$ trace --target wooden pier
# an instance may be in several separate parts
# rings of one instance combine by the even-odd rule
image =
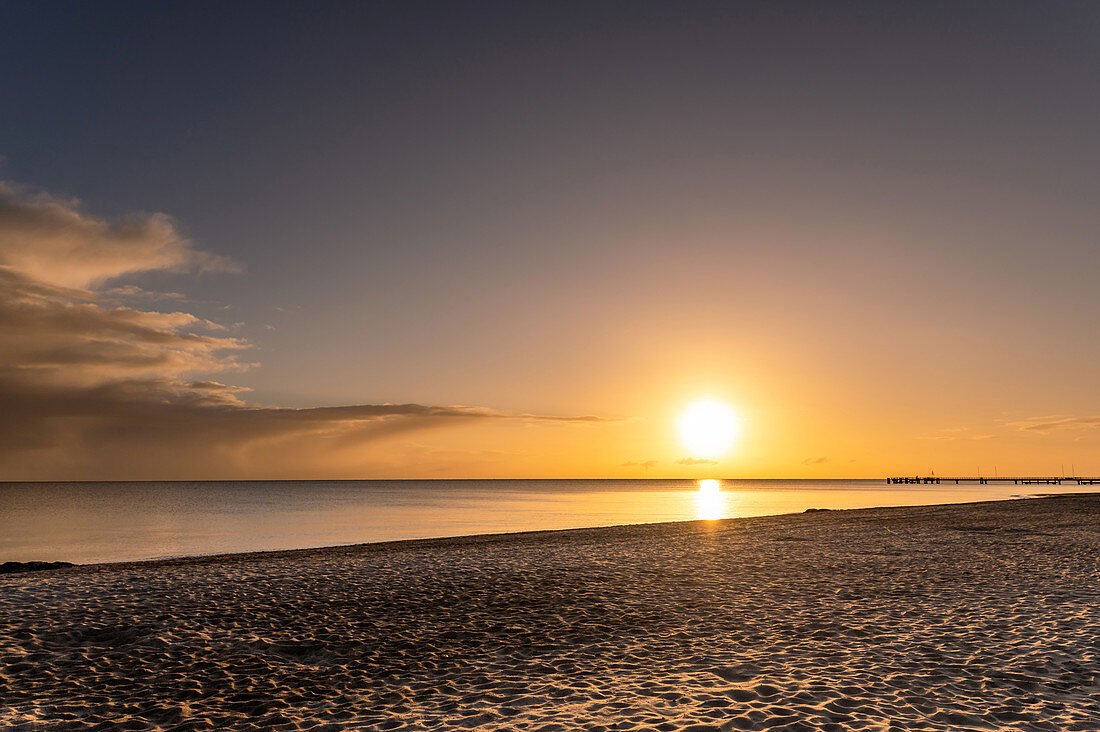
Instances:
[[[940,476],[905,476],[885,478],[888,484],[915,484],[968,483],[986,484],[993,483],[1011,483],[1021,485],[1059,485],[1066,483],[1081,485],[1100,485],[1100,478],[1075,476],[1063,477],[1031,476],[1027,477],[1013,476],[944,477]]]

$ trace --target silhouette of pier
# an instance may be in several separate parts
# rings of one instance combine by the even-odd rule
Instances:
[[[887,484],[930,484],[953,483],[957,485],[961,483],[976,483],[980,484],[999,483],[1011,483],[1021,485],[1035,485],[1039,484],[1058,485],[1065,483],[1080,485],[1100,485],[1100,478],[1094,477],[1066,476],[1059,477],[1055,476],[976,476],[903,476],[886,478]]]

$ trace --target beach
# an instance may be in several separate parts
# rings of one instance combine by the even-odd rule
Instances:
[[[17,729],[321,729],[650,730],[1098,730],[1100,721],[1100,494],[966,504],[811,512],[777,516],[442,539],[78,567],[0,576],[0,726]]]

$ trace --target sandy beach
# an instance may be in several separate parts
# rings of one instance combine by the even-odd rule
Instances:
[[[815,512],[772,517],[435,540],[69,568],[0,577],[0,726],[18,729],[325,729],[648,730],[1100,730],[1100,496],[1084,495],[962,505]]]

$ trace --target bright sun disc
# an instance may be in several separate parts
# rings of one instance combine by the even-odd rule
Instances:
[[[684,444],[694,457],[714,458],[724,454],[729,450],[738,433],[738,421],[734,412],[727,405],[710,400],[697,402],[689,406],[680,419],[680,433]]]

